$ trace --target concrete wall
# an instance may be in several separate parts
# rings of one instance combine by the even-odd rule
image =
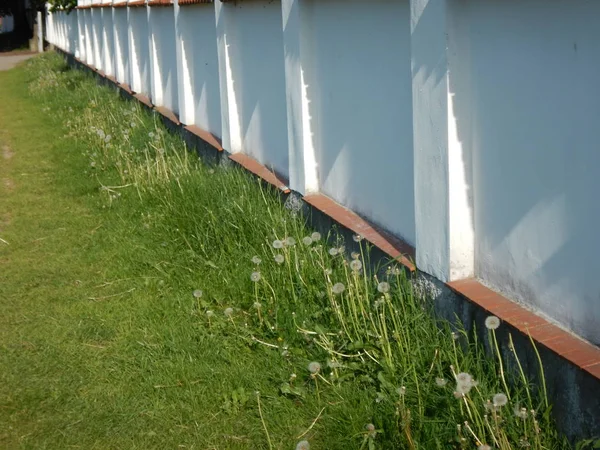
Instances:
[[[151,7],[148,12],[149,24],[150,47],[152,66],[152,87],[151,96],[154,103],[159,106],[163,106],[177,113],[178,109],[177,78],[177,65],[175,35],[175,27],[173,7]]]
[[[103,44],[102,51],[103,71],[108,75],[114,76],[115,72],[114,65],[114,59],[115,55],[114,48],[114,37],[113,16],[111,8],[104,8],[99,9],[102,19],[103,26],[101,27]]]
[[[128,7],[129,41],[129,62],[131,73],[131,89],[135,92],[150,96],[151,94],[151,77],[150,42],[147,11],[147,7]]]
[[[104,25],[102,19],[102,11],[99,7],[90,9],[91,19],[91,31],[93,42],[93,64],[95,68],[103,70],[103,55],[104,51],[103,48],[104,44],[103,39],[103,33]]]
[[[454,110],[458,124],[458,139],[466,143],[472,152],[473,176],[469,186],[474,195],[475,273],[492,287],[548,315],[568,328],[600,346],[600,261],[597,250],[600,243],[597,231],[600,217],[597,194],[600,190],[599,168],[600,116],[600,57],[600,2],[558,0],[554,1],[532,0],[517,3],[498,0],[456,2],[456,14],[468,26],[458,26],[453,30],[462,44],[456,63],[461,69],[460,79],[469,80],[468,91],[459,88],[455,93],[463,103]]]
[[[343,204],[371,219],[414,245],[415,240],[414,219],[412,116],[412,96],[410,54],[410,8],[408,0],[374,0],[367,2],[359,0],[302,1],[303,67],[309,107],[310,127],[316,155],[317,173],[321,191]]]
[[[586,0],[521,1],[479,0],[241,0],[191,6],[111,8],[79,9],[70,21],[61,12],[48,17],[48,35],[54,44],[79,54],[87,63],[110,69],[112,51],[117,79],[152,97],[153,102],[179,113],[184,124],[194,124],[222,138],[226,151],[247,153],[289,179],[290,187],[302,193],[319,190],[415,245],[417,268],[445,282],[474,276],[587,339],[600,345],[600,283],[595,275],[600,269],[595,250],[600,243],[595,230],[600,214],[595,196],[600,189],[600,154],[595,148],[600,140],[600,58],[600,3]]]
[[[127,8],[120,7],[118,8],[112,8],[113,20],[113,34],[115,62],[115,78],[121,83],[130,84],[130,69],[129,46],[129,42],[128,29],[129,29]]]
[[[217,33],[223,36],[227,50],[226,55],[228,71],[227,90],[229,106],[229,128],[232,152],[244,151],[268,167],[285,176],[289,174],[287,146],[288,148],[285,90],[285,80],[281,4],[279,0],[240,0],[234,3],[223,4],[217,23]]]
[[[194,124],[218,137],[222,136],[219,72],[219,67],[216,38],[216,24],[214,6],[209,4],[200,4],[177,8],[177,46],[181,61],[178,65],[179,75],[179,87],[180,119],[184,124]]]

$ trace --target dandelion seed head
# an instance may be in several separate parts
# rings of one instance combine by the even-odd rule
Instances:
[[[310,445],[308,441],[304,440],[299,442],[298,442],[296,446],[296,450],[310,450]]]
[[[345,246],[341,246],[336,250],[338,250],[338,254],[340,255],[344,253],[345,251]]]
[[[437,386],[439,387],[443,387],[447,385],[447,380],[443,378],[438,377],[435,381]]]
[[[193,291],[193,296],[196,298],[201,298],[203,294],[203,291],[199,289],[197,289]]]
[[[155,137],[155,133],[151,131],[151,132],[148,133],[148,137],[153,138]]]
[[[498,393],[493,396],[492,402],[493,401],[494,406],[500,407],[504,406],[508,403],[508,399],[506,395],[503,393]]]
[[[295,238],[291,237],[287,237],[285,240],[285,245],[289,247],[295,246],[296,242]]]
[[[284,248],[283,247],[283,242],[280,240],[274,240],[272,244],[273,248],[278,249]]]
[[[338,254],[339,253],[337,248],[333,248],[329,249],[328,253],[332,256],[337,256]]]
[[[261,277],[261,276],[260,272],[255,271],[254,273],[253,271],[250,277],[251,281],[256,282],[260,281]]]
[[[131,129],[132,128],[135,128],[136,127],[136,123],[132,121],[130,124]]]
[[[360,257],[360,253],[356,252],[352,252],[351,254],[351,258],[354,260],[358,260]]]
[[[328,268],[326,269],[325,270],[325,274],[327,275],[331,275],[333,271],[331,270],[333,269]]]
[[[318,362],[314,361],[310,363],[309,362],[308,369],[311,374],[315,374],[319,373],[321,369],[321,364]]]
[[[261,264],[262,261],[260,257],[256,256],[253,256],[251,260],[253,264],[257,265]]]
[[[520,408],[518,404],[517,404],[514,409],[514,413],[516,417],[523,419],[526,419],[528,416],[527,409],[525,408]]]
[[[285,260],[284,256],[280,254],[278,254],[274,256],[274,259],[277,264],[283,264]]]
[[[302,243],[306,246],[310,246],[313,242],[313,239],[309,236],[307,236],[302,239]]]
[[[214,312],[211,310],[207,310],[206,313],[207,317],[209,317],[209,318],[214,316]]]
[[[350,269],[356,272],[360,271],[362,268],[362,264],[360,260],[356,259],[354,259],[354,260],[350,262]]]
[[[233,308],[229,307],[224,310],[224,312],[225,316],[230,317],[231,315],[232,317],[233,311],[234,313]]]
[[[343,293],[345,289],[345,285],[343,283],[339,282],[333,285],[332,290],[334,294],[339,294]]]
[[[381,293],[388,293],[390,289],[390,287],[389,283],[385,282],[380,282],[377,287],[377,290]]]
[[[318,232],[313,232],[310,236],[313,242],[319,241],[321,238],[321,234]]]
[[[454,340],[458,340],[459,336],[456,332],[452,332],[451,335],[452,339]]]
[[[359,242],[363,240],[363,237],[362,236],[357,234],[358,235],[353,235],[353,238],[354,242]]]
[[[254,302],[253,307],[258,310],[260,310],[262,308],[262,304],[259,302]]]
[[[492,330],[496,330],[500,325],[500,320],[498,317],[491,315],[493,316],[488,316],[485,320],[485,325],[487,329]]]
[[[470,384],[472,380],[472,376],[469,374],[465,372],[461,372],[460,374],[459,372],[456,376],[457,383],[464,384]]]
[[[104,138],[105,142],[105,143],[109,143],[111,141],[112,137],[110,134],[108,135]]]
[[[478,446],[478,450],[491,450],[491,447],[487,445],[483,444]]]
[[[462,392],[454,391],[453,394],[456,399],[460,399],[464,397],[464,394]]]

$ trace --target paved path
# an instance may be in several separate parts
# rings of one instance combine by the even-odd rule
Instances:
[[[0,53],[0,71],[10,70],[14,67],[19,63],[28,59],[36,55],[36,53],[24,53],[18,54],[4,53]]]

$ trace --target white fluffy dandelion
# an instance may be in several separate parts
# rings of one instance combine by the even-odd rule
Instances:
[[[508,402],[508,400],[507,396],[503,393],[499,393],[494,395],[492,400],[494,405],[494,406],[499,407],[505,406]]]
[[[358,235],[353,235],[353,238],[354,242],[359,242],[363,240],[363,237],[362,236],[357,234]]]
[[[514,413],[516,417],[523,419],[527,419],[528,415],[527,410],[526,408],[520,408],[518,404],[514,406]]]
[[[492,450],[492,448],[488,445],[483,444],[478,446],[478,450]]]
[[[390,289],[390,287],[389,283],[385,282],[380,282],[377,287],[377,290],[381,293],[388,293]]]
[[[283,264],[285,260],[284,256],[280,254],[278,254],[274,256],[274,261],[278,264]]]
[[[352,252],[351,254],[351,258],[354,260],[356,260],[360,258],[360,253],[356,252]]]
[[[314,361],[310,363],[309,362],[308,368],[309,372],[314,375],[319,373],[321,370],[321,364],[318,362]]]
[[[261,276],[260,272],[253,272],[250,277],[251,281],[256,282],[260,281],[261,277]]]
[[[148,133],[148,137],[150,138],[154,138],[155,137],[155,133],[151,131],[151,132]]]
[[[197,289],[193,291],[193,296],[196,298],[201,298],[203,294],[203,291],[199,289]]]
[[[360,260],[356,259],[355,259],[350,262],[350,269],[356,272],[360,271],[362,268],[362,264]]]
[[[262,261],[260,257],[256,256],[253,256],[251,260],[253,264],[258,265],[260,265]]]
[[[339,282],[333,285],[332,290],[334,294],[338,294],[338,295],[344,292],[345,288],[345,286],[343,283]]]
[[[313,232],[310,236],[313,242],[319,241],[321,238],[321,234],[318,232]]]
[[[332,256],[337,256],[339,252],[337,248],[332,248],[330,249],[329,249],[328,253]]]
[[[278,249],[284,248],[283,247],[283,242],[280,240],[274,240],[272,244],[273,248]]]
[[[370,423],[369,423],[365,425],[365,429],[370,437],[375,437],[376,433],[376,429],[374,424]]]
[[[262,308],[262,304],[259,302],[254,302],[253,307],[258,310],[260,310]]]
[[[211,310],[207,310],[206,313],[207,317],[210,318],[214,316],[214,312]]]
[[[291,237],[287,237],[285,240],[285,245],[289,247],[295,246],[296,242],[295,238]]]
[[[439,377],[435,380],[437,386],[439,387],[443,387],[447,385],[447,380],[443,378]]]
[[[492,330],[496,330],[500,325],[500,320],[498,317],[491,315],[493,316],[488,316],[485,320],[485,325],[487,329]]]
[[[299,442],[298,442],[296,446],[296,450],[310,450],[310,445],[308,441],[304,440]]]
[[[309,236],[307,236],[302,239],[302,243],[306,246],[310,246],[313,242],[313,239]]]
[[[232,316],[234,311],[233,308],[229,307],[224,310],[224,315],[228,317],[230,317]]]

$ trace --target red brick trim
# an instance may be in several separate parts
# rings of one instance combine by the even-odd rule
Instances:
[[[210,145],[214,147],[217,151],[222,152],[223,150],[220,139],[219,139],[212,134],[194,125],[188,125],[183,127],[188,131],[201,139]]]
[[[588,373],[600,379],[600,349],[560,328],[496,292],[488,288],[475,279],[467,279],[448,283],[449,288],[509,324],[526,335],[530,335],[536,343],[541,344]]]
[[[310,194],[303,197],[304,201],[333,219],[346,228],[361,236],[366,240],[400,263],[410,271],[414,272],[416,268],[413,262],[415,255],[415,249],[410,245],[382,230],[361,217],[357,214],[339,204],[325,195],[319,194]]]
[[[92,7],[92,5],[80,5],[82,6],[77,6],[76,9],[91,9]]]
[[[278,176],[263,165],[249,156],[242,153],[234,153],[229,156],[229,158],[256,175],[283,192],[284,193],[290,193],[291,191],[284,181],[278,177]]]
[[[123,1],[121,2],[114,3],[113,2],[112,7],[117,8],[127,7],[127,1]]]
[[[144,0],[136,0],[132,1],[129,1],[127,5],[129,7],[141,7],[146,6],[146,1]]]
[[[105,6],[105,5],[100,3],[96,3],[91,5],[91,8],[100,8]]]
[[[127,93],[131,95],[133,95],[133,91],[132,91],[130,86],[126,83],[118,83],[118,86],[122,89]]]
[[[213,0],[179,0],[178,4],[180,5],[178,6],[185,6],[197,4],[212,4],[213,2]]]
[[[181,123],[179,119],[175,113],[167,108],[160,106],[155,106],[155,110],[163,116],[165,117],[177,125],[180,125]]]
[[[139,101],[145,105],[150,108],[153,108],[153,106],[150,100],[146,95],[139,93],[135,93],[133,96]]]
[[[149,0],[147,4],[149,6],[173,6],[173,1],[171,0]]]

